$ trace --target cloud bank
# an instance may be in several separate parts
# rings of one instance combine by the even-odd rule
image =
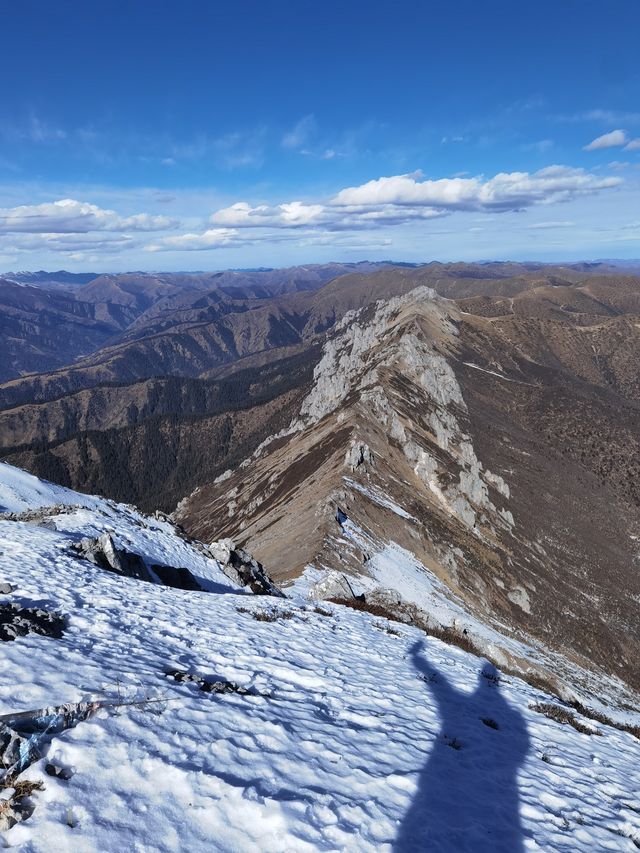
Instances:
[[[86,233],[94,231],[152,231],[167,230],[178,225],[176,221],[164,216],[155,216],[144,213],[126,217],[119,216],[115,211],[102,209],[95,205],[70,199],[64,199],[53,202],[34,205],[23,205],[11,208],[0,208],[0,234],[21,233]]]
[[[555,164],[534,172],[501,172],[491,177],[466,175],[431,180],[419,172],[385,176],[343,189],[325,198],[253,204],[242,200],[216,210],[205,219],[193,216],[182,221],[148,212],[126,216],[106,207],[69,198],[51,202],[0,208],[0,251],[10,255],[41,252],[71,256],[109,256],[135,249],[145,252],[193,252],[256,246],[327,246],[357,248],[389,246],[392,230],[418,224],[460,213],[475,213],[489,221],[503,213],[524,211],[579,199],[619,187],[623,178]],[[537,230],[568,225],[566,220],[555,220],[530,226]],[[637,142],[624,136],[627,146]],[[155,231],[153,241],[143,235]]]
[[[308,202],[298,200],[272,205],[265,204],[253,205],[243,201],[215,211],[209,218],[205,232],[166,236],[147,248],[151,251],[176,250],[202,250],[264,242],[277,243],[293,238],[283,236],[287,232],[297,232],[299,239],[322,235],[325,240],[334,232],[372,230],[449,216],[457,212],[501,213],[569,201],[619,186],[623,181],[618,177],[596,175],[581,169],[555,165],[533,172],[500,173],[489,179],[483,177],[424,179],[421,173],[415,173],[384,177],[341,190],[328,200]]]

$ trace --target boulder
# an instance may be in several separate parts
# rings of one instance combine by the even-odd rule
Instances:
[[[117,548],[110,533],[106,532],[95,539],[85,537],[78,544],[73,546],[80,556],[108,571],[153,583],[154,579],[142,558],[138,555],[121,548]]]
[[[366,467],[375,465],[375,460],[374,455],[366,443],[360,442],[353,442],[346,454],[345,459],[345,465],[354,471],[361,466]]]

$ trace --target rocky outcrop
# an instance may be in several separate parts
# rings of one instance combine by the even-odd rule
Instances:
[[[189,570],[183,567],[176,567],[154,564],[149,567],[141,556],[116,546],[110,533],[106,532],[96,539],[88,538],[83,538],[74,548],[80,557],[88,560],[103,569],[127,577],[147,582],[154,583],[185,590],[203,591],[203,588]]]
[[[345,457],[345,465],[354,471],[362,466],[366,467],[375,465],[375,458],[373,453],[367,444],[363,442],[353,441]]]
[[[453,368],[439,348],[439,343],[450,346],[457,336],[455,309],[429,288],[422,286],[405,295],[377,303],[370,308],[348,314],[336,327],[334,336],[325,343],[322,358],[314,370],[314,386],[302,404],[298,421],[292,427],[299,429],[318,422],[339,407],[350,393],[359,392],[362,401],[392,438],[398,442],[416,474],[434,495],[445,511],[455,516],[469,528],[475,531],[479,513],[499,527],[512,527],[513,519],[506,507],[499,510],[489,496],[490,485],[503,497],[509,497],[509,488],[502,478],[487,471],[477,457],[472,440],[461,422],[466,412],[466,404]],[[364,464],[373,464],[373,454],[366,443],[354,441],[346,455],[345,464],[353,470]],[[382,377],[397,374],[405,386],[410,382],[420,398],[405,391],[400,406]],[[424,420],[425,431],[420,436],[414,426]],[[433,328],[433,334],[425,336],[423,329],[425,322]]]
[[[349,599],[356,598],[354,591],[346,575],[335,570],[326,572],[323,577],[309,588],[308,597],[312,600],[345,599]]]
[[[26,608],[16,603],[0,605],[0,641],[11,641],[31,633],[58,639],[62,637],[66,626],[66,618],[61,614],[37,608]]]
[[[232,580],[242,586],[249,587],[254,594],[281,597],[286,597],[282,591],[274,584],[262,565],[246,551],[236,547],[232,539],[221,539],[210,544],[209,549],[212,556],[217,560],[225,574]]]
[[[589,314],[582,305],[592,285],[558,288],[539,282],[511,281],[505,298],[502,284],[489,286],[474,279],[463,286],[495,292],[479,315],[473,305],[444,300],[421,286],[399,298],[366,306],[332,327],[298,416],[223,480],[202,488],[182,504],[176,518],[202,540],[230,537],[270,567],[285,589],[310,568],[303,582],[304,592],[326,572],[398,588],[421,607],[432,607],[421,578],[405,577],[393,560],[375,561],[390,542],[415,555],[424,568],[426,587],[433,576],[479,621],[534,637],[563,655],[582,656],[637,686],[638,508],[640,503],[637,330],[639,282],[619,290],[614,280],[597,290],[605,306],[617,299],[627,318],[614,317],[590,300]],[[335,597],[346,597],[339,580]]]
[[[0,520],[7,521],[14,521],[32,524],[54,530],[57,529],[53,517],[72,512],[83,508],[80,504],[54,504],[49,506],[40,507],[19,512],[12,512],[0,513]]]
[[[235,693],[241,695],[256,695],[256,691],[250,688],[246,688],[228,680],[207,678],[193,673],[177,669],[172,669],[165,672],[166,677],[171,678],[179,683],[188,683],[197,685],[201,692],[218,694],[227,693]]]

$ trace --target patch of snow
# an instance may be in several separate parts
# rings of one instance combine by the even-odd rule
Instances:
[[[386,495],[382,494],[379,489],[372,487],[368,488],[350,478],[345,477],[344,482],[349,486],[365,496],[370,500],[379,505],[389,509],[400,517],[414,521],[418,520]]]
[[[41,480],[34,476],[5,462],[0,462],[0,512],[20,512],[31,509],[58,504],[80,504],[88,506],[95,506],[100,502],[98,498],[80,494],[64,487]]]

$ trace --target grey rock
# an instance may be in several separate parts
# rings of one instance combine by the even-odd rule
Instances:
[[[66,624],[66,618],[61,614],[35,608],[26,608],[14,603],[6,605],[0,605],[0,641],[12,641],[19,637],[32,633],[60,639],[63,635]]]
[[[309,598],[313,600],[340,599],[351,599],[356,597],[350,583],[344,574],[336,571],[328,571],[323,578],[311,586],[309,590]]]
[[[175,669],[177,670],[168,670],[165,675],[180,683],[185,682],[194,684],[198,686],[201,692],[210,693],[236,693],[242,695],[257,695],[255,690],[251,688],[244,688],[236,683],[221,679],[208,678],[184,671]]]
[[[262,564],[241,548],[237,548],[231,539],[223,539],[211,543],[209,547],[209,553],[220,565],[224,574],[236,583],[249,588],[255,595],[268,595],[285,598],[285,594],[276,586],[267,573]]]
[[[128,577],[147,582],[184,590],[202,591],[203,588],[188,568],[154,564],[149,568],[143,558],[139,555],[116,546],[110,533],[106,532],[96,539],[84,538],[78,543],[72,546],[79,556],[108,571]]]

